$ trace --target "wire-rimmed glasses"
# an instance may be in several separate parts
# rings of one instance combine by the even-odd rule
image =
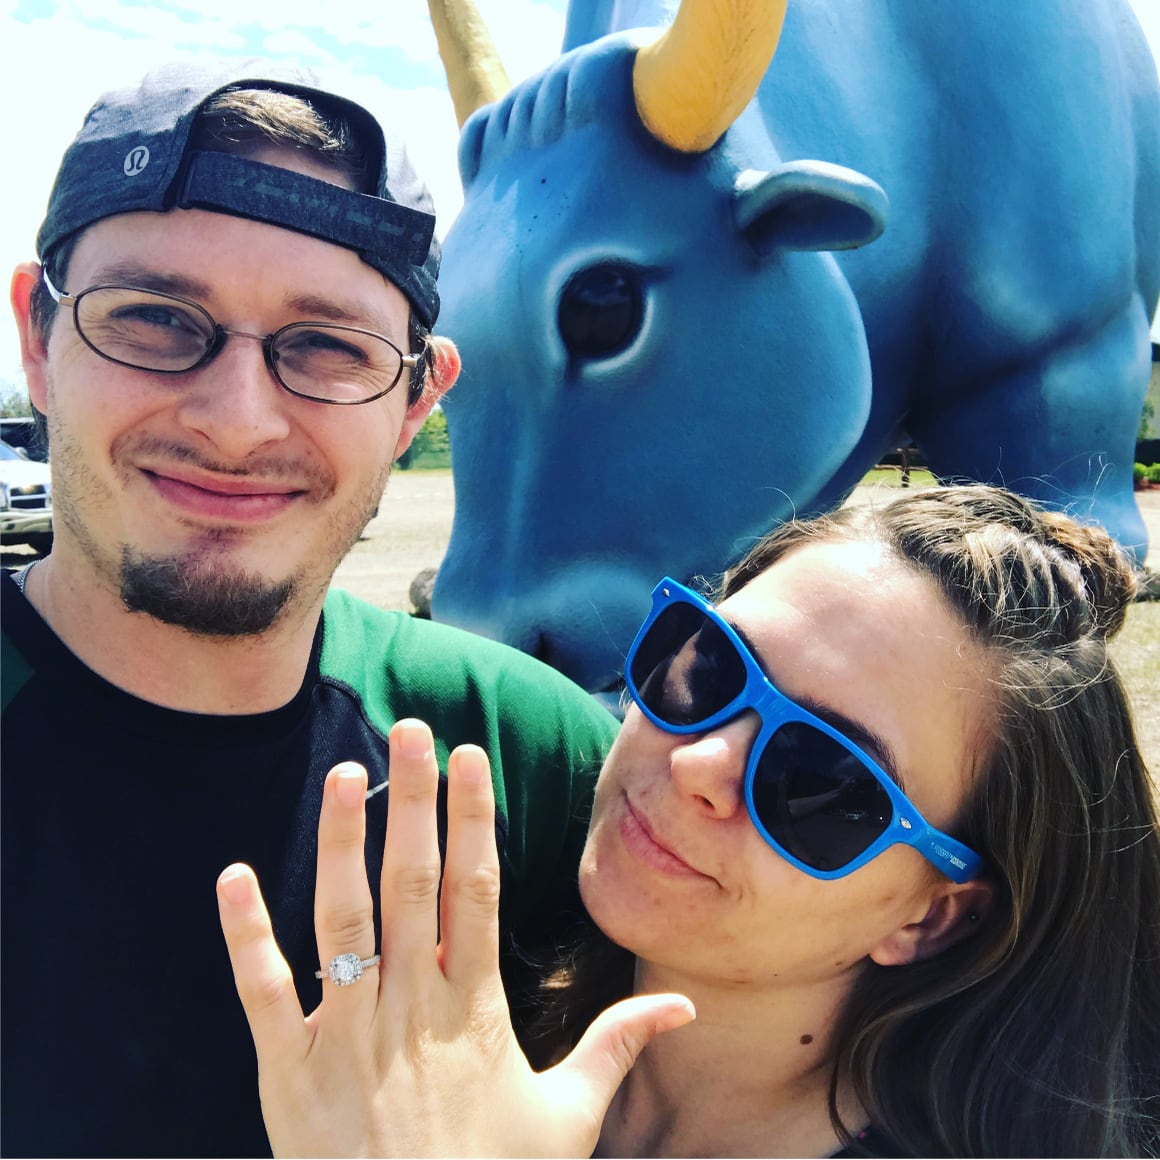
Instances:
[[[124,285],[95,285],[73,296],[57,290],[44,274],[45,286],[56,303],[71,308],[79,337],[97,355],[115,364],[159,374],[184,375],[209,363],[223,348],[229,336],[247,338],[262,342],[267,367],[279,385],[295,396],[336,406],[370,403],[389,393],[401,379],[404,369],[415,370],[423,356],[403,353],[392,341],[373,331],[329,322],[297,321],[265,336],[225,328],[197,303],[176,295]]]

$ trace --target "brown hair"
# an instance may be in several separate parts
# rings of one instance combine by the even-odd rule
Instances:
[[[848,507],[828,517],[786,524],[764,539],[722,581],[721,596],[731,595],[794,549],[812,542],[875,541],[934,582],[991,659],[997,711],[993,734],[954,834],[982,855],[995,888],[994,906],[971,936],[928,961],[898,967],[864,966],[832,1033],[831,1119],[847,1141],[835,1104],[839,1078],[847,1077],[876,1125],[913,1155],[1155,1156],[1160,1148],[1160,836],[1154,788],[1135,739],[1127,694],[1107,653],[1107,639],[1121,627],[1134,587],[1133,569],[1108,535],[998,489],[974,486],[913,492],[880,507]],[[549,990],[581,1024],[627,979],[625,954],[591,936],[570,965],[551,980]]]

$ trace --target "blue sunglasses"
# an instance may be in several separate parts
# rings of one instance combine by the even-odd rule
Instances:
[[[751,820],[766,842],[791,864],[817,879],[837,879],[852,873],[894,844],[910,845],[950,879],[961,884],[979,875],[983,860],[961,842],[930,826],[892,778],[863,750],[830,725],[787,698],[770,681],[733,627],[697,594],[667,577],[653,590],[653,607],[629,650],[626,665],[626,683],[633,700],[652,723],[669,733],[688,734],[711,730],[751,708],[761,717],[761,728],[751,750],[745,774],[745,800]]]

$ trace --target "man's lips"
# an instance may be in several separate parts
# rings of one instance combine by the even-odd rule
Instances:
[[[259,522],[277,515],[306,493],[306,489],[291,483],[244,476],[212,476],[186,469],[156,468],[140,468],[144,477],[163,498],[189,515],[219,520],[246,522]]]
[[[688,863],[663,839],[659,837],[647,819],[626,796],[624,800],[625,808],[621,816],[619,828],[622,839],[629,851],[646,864],[666,874],[700,878],[711,878]]]

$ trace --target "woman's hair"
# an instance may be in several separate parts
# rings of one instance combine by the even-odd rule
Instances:
[[[849,507],[823,519],[780,527],[725,576],[722,595],[730,595],[794,548],[816,540],[873,540],[934,582],[990,659],[996,717],[989,746],[954,833],[982,855],[995,888],[993,906],[973,936],[928,961],[890,968],[868,964],[847,1000],[832,1039],[836,1068],[831,1091],[831,1116],[838,1077],[845,1072],[874,1122],[916,1154],[1122,1156],[1156,1152],[1160,1145],[1160,843],[1154,789],[1135,740],[1126,692],[1108,656],[1107,641],[1121,626],[1135,588],[1132,568],[1106,532],[1038,507],[1006,491],[980,486],[917,491],[881,507]]]
[[[876,542],[936,585],[988,656],[996,719],[953,834],[981,854],[994,887],[993,905],[969,937],[931,959],[904,966],[864,965],[832,1031],[831,1119],[848,1142],[836,1105],[838,1082],[847,1079],[876,1126],[913,1155],[996,1156],[1128,1156],[1160,1153],[1160,835],[1154,787],[1136,744],[1126,691],[1108,656],[1107,639],[1121,627],[1134,590],[1133,569],[1107,534],[996,488],[970,486],[912,492],[881,506],[849,506],[829,516],[784,525],[765,538],[722,580],[721,597],[731,595],[794,549],[815,542]],[[596,940],[575,957],[573,1011],[589,1015],[584,976],[596,973],[603,991],[625,970]],[[566,970],[549,982],[566,998]]]

